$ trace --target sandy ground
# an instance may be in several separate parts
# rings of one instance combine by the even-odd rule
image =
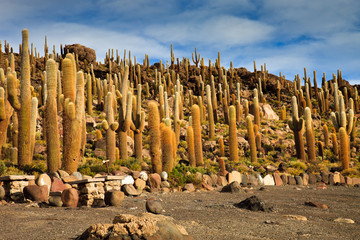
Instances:
[[[331,186],[324,190],[316,189],[316,186],[304,187],[285,186],[281,187],[266,187],[264,191],[254,187],[253,192],[233,194],[229,193],[221,193],[217,191],[209,192],[179,193],[147,193],[137,198],[127,197],[121,207],[91,208],[83,207],[74,209],[49,207],[45,208],[30,207],[29,204],[11,204],[0,206],[0,239],[74,239],[92,224],[101,223],[111,223],[114,216],[121,213],[138,214],[145,211],[145,202],[147,198],[152,197],[160,199],[166,212],[163,214],[175,218],[196,239],[303,239],[360,239],[360,188],[337,186]],[[261,212],[252,212],[248,210],[237,208],[233,205],[253,195],[255,195],[274,207],[274,211],[269,213]],[[312,207],[304,205],[305,201],[314,201],[328,205],[328,210]],[[283,215],[301,215],[306,217],[308,221],[289,220]],[[333,222],[337,218],[349,218],[355,221],[355,224]]]

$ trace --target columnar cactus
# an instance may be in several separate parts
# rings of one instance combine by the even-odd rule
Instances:
[[[230,161],[237,162],[238,160],[238,143],[237,136],[236,117],[236,111],[234,106],[233,105],[229,107],[229,147],[230,157]]]
[[[20,100],[16,94],[16,80],[14,76],[8,76],[8,83],[9,101],[15,110],[18,111],[19,130],[18,149],[18,162],[19,166],[23,166],[31,164],[32,160],[31,147],[30,132],[31,106],[31,93],[30,72],[29,47],[28,42],[29,34],[27,29],[23,29],[22,34],[22,49],[23,47],[21,58],[21,68],[20,91]]]
[[[284,121],[286,120],[286,107],[284,104],[281,109],[281,113],[280,117],[281,115],[281,120]]]
[[[258,162],[257,161],[257,152],[255,138],[254,129],[251,117],[249,116],[247,116],[246,119],[246,124],[248,137],[248,141],[250,146],[250,158],[252,163]]]
[[[206,87],[207,103],[208,109],[208,113],[209,131],[209,139],[210,139],[214,138],[215,134],[215,129],[213,113],[212,99],[210,85],[207,85]]]
[[[338,101],[339,111],[333,112],[331,112],[331,119],[335,128],[337,131],[342,127],[344,127],[346,130],[348,135],[350,134],[353,128],[354,120],[354,113],[353,109],[349,109],[349,119],[347,120],[345,109],[344,99],[342,95],[340,94],[339,98],[338,96],[339,102]]]
[[[192,126],[194,133],[194,142],[195,152],[196,162],[196,166],[203,166],[203,158],[201,134],[200,112],[200,109],[198,105],[194,104],[191,108],[192,122]]]
[[[162,165],[160,155],[160,119],[159,113],[158,104],[156,101],[152,100],[148,102],[148,115],[149,113],[148,120],[149,131],[150,141],[150,152],[153,172],[161,174],[162,170]]]
[[[340,160],[342,164],[342,167],[344,170],[349,168],[350,155],[349,148],[349,137],[347,132],[345,128],[343,127],[342,126],[339,130],[340,146]]]
[[[324,124],[322,129],[324,140],[324,145],[326,149],[329,145],[329,137],[328,128],[326,124]]]
[[[294,136],[296,151],[297,158],[305,161],[305,157],[304,144],[303,137],[304,123],[303,119],[299,119],[298,114],[298,107],[297,100],[295,96],[293,96],[292,99],[292,118],[293,119],[288,122],[290,129],[294,132]]]
[[[195,146],[194,148],[194,134],[192,126],[189,125],[186,130],[186,134],[187,150],[187,154],[190,167],[191,166],[196,168]]]
[[[144,128],[145,122],[145,113],[146,112],[142,111],[141,104],[142,100],[141,99],[141,84],[138,84],[137,89],[137,93],[136,106],[134,109],[133,119],[134,140],[135,156],[141,163],[142,159],[142,133]]]
[[[311,111],[309,107],[306,107],[305,110],[305,122],[306,136],[307,148],[308,160],[309,162],[313,162],[316,160],[315,143],[315,138],[313,128],[313,124],[311,115]]]
[[[260,129],[260,112],[259,107],[258,94],[257,89],[254,89],[253,107],[254,117],[254,122]]]
[[[31,118],[30,133],[31,153],[33,156],[35,144],[36,126],[37,124],[38,106],[38,100],[36,97],[32,97],[31,106]],[[46,123],[45,126],[46,128]]]
[[[172,171],[174,163],[174,155],[173,153],[174,149],[172,149],[176,146],[173,146],[173,132],[170,127],[166,125],[163,123],[160,124],[161,138],[162,160],[162,170],[167,172],[168,174]]]
[[[110,165],[116,161],[116,156],[115,152],[116,146],[116,139],[115,135],[119,125],[118,122],[115,121],[113,105],[113,96],[112,92],[108,92],[106,97],[105,98],[105,104],[106,120],[103,120],[102,125],[103,129],[106,130],[106,157],[109,161]]]
[[[57,107],[57,68],[56,63],[53,59],[49,59],[46,64],[46,69],[48,80],[47,88],[47,92],[48,98],[46,102],[45,113],[46,137],[47,166],[48,173],[57,171],[61,165],[60,160],[60,144],[58,124]]]
[[[194,57],[194,53],[192,53],[192,59],[194,63],[196,66],[197,69],[198,67],[198,65],[200,61],[200,54],[197,54],[197,49],[195,46],[195,59]]]
[[[219,148],[219,152],[221,157],[225,157],[225,149],[224,144],[223,137],[220,137],[218,140]]]
[[[212,74],[211,76],[211,99],[213,111],[214,122],[217,122],[217,104],[218,106],[217,101],[216,92],[214,80],[214,76]]]
[[[92,90],[92,79],[90,74],[87,75],[86,88],[87,96],[86,103],[87,111],[89,115],[93,115],[93,109],[92,103],[93,105]]]

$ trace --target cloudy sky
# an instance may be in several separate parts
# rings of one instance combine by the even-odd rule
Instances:
[[[0,6],[0,41],[7,40],[17,51],[21,38],[21,29],[28,28],[30,33],[30,40],[42,53],[46,34],[49,46],[55,45],[58,52],[60,44],[80,43],[96,50],[98,61],[102,61],[108,48],[117,49],[122,53],[124,49],[130,50],[141,62],[146,52],[154,62],[160,59],[166,62],[170,56],[170,43],[174,45],[175,57],[190,57],[195,47],[207,63],[209,58],[214,62],[220,50],[223,65],[228,66],[232,60],[235,67],[246,67],[253,72],[253,60],[256,60],[259,69],[261,64],[266,63],[270,73],[276,74],[283,73],[287,79],[293,80],[296,73],[303,76],[303,67],[307,68],[308,72],[316,70],[319,79],[324,71],[329,78],[338,69],[342,70],[344,78],[354,83],[360,83],[360,1],[356,0],[217,0],[196,0],[192,1],[180,0],[71,0],[54,1],[34,0],[2,0]]]

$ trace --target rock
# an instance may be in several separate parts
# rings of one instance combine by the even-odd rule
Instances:
[[[4,200],[5,198],[5,190],[0,184],[0,200]]]
[[[139,178],[137,179],[136,179],[134,183],[134,187],[139,191],[142,191],[146,186],[146,182],[143,180]]]
[[[116,190],[112,190],[114,191],[109,191],[105,193],[105,204],[111,206],[116,206],[116,207],[120,206],[125,197],[125,196],[124,192]]]
[[[244,137],[238,136],[237,141],[238,139],[238,148],[241,149],[247,150],[251,147],[250,146],[248,142]]]
[[[139,177],[141,179],[145,181],[149,180],[148,179],[148,175],[145,171],[141,171]]]
[[[72,172],[70,176],[72,176],[76,178],[76,180],[83,180],[83,175],[79,172],[73,172],[73,174]]]
[[[205,174],[201,177],[203,178],[202,181],[204,183],[207,185],[211,186],[215,186],[216,184],[210,176],[206,174]]]
[[[273,111],[272,107],[268,104],[264,104],[261,107],[262,112],[263,110],[263,117],[264,119],[273,120],[279,120],[279,116]]]
[[[309,172],[308,177],[309,177],[308,184],[312,185],[315,184],[316,184],[317,180],[316,176],[314,174],[310,173]]]
[[[288,178],[286,174],[282,174],[280,175],[282,182],[283,180],[283,185],[287,185],[288,183]]]
[[[345,183],[348,185],[352,185],[352,178],[350,177],[345,177]]]
[[[277,169],[277,167],[271,164],[266,166],[266,170],[268,173],[272,173],[276,171]]]
[[[70,45],[65,45],[64,49],[64,53],[70,52],[68,53],[74,53],[78,56],[78,60],[83,62],[85,59],[89,64],[91,63],[95,63],[96,59],[96,55],[95,50],[79,44],[74,44]],[[63,57],[65,57],[64,55]]]
[[[69,207],[73,207],[73,208],[77,207],[79,200],[79,195],[77,190],[73,188],[68,188],[70,189],[66,189],[62,192],[61,199],[62,201],[64,206]]]
[[[69,176],[69,175],[66,171],[62,170],[59,170],[57,171],[61,179],[62,178]]]
[[[241,175],[241,186],[247,186],[248,184],[247,175],[243,174],[239,174]]]
[[[215,151],[217,146],[217,142],[215,141],[205,141],[203,144],[203,151],[209,152],[213,152]]]
[[[259,200],[257,196],[254,195],[244,200],[237,204],[235,204],[236,207],[241,208],[247,209],[253,211],[260,211],[269,212],[273,210],[273,208],[272,206],[268,206],[265,202]]]
[[[302,179],[304,187],[305,185],[306,187],[309,183],[309,175],[306,173],[301,173],[300,175]]]
[[[162,181],[166,181],[168,178],[168,173],[164,171],[162,171],[160,175],[162,180]]]
[[[351,219],[345,218],[336,218],[338,219],[334,219],[334,222],[344,223],[353,224],[355,223],[355,221]]]
[[[295,176],[289,175],[288,176],[288,184],[291,185],[296,185],[296,181],[294,177]]]
[[[217,185],[222,186],[222,187],[227,185],[228,184],[228,180],[227,182],[226,177],[222,176],[219,176],[218,178]]]
[[[48,188],[48,190],[50,193],[51,181],[50,177],[46,174],[40,174],[36,181],[36,184],[39,186],[47,186]]]
[[[314,207],[322,209],[328,209],[328,206],[324,204],[316,202],[309,201],[311,202],[305,202],[305,205],[308,206]]]
[[[212,186],[204,182],[202,182],[202,187],[208,191],[213,191],[214,189]]]
[[[132,176],[128,175],[126,175],[122,181],[121,179],[121,184],[132,184],[130,185],[134,184],[134,178]]]
[[[321,174],[315,174],[316,180],[316,182],[321,182],[322,180],[322,178]]]
[[[235,182],[232,182],[222,188],[221,192],[239,193],[241,191],[241,187],[239,183],[237,181],[233,181]]]
[[[123,172],[118,170],[113,170],[111,173],[112,175],[117,176],[126,176],[126,173]],[[105,175],[97,173],[101,176],[100,177]]]
[[[307,221],[307,218],[305,216],[297,215],[284,215],[284,217],[290,220],[305,221]]]
[[[96,198],[92,200],[94,201],[93,202],[91,206],[91,207],[96,208],[101,208],[106,207],[106,205],[104,199],[100,199]]]
[[[178,225],[173,218],[161,215],[156,215],[149,213],[144,213],[140,216],[137,216],[126,214],[117,215],[114,219],[112,224],[99,224],[93,225],[86,230],[78,239],[82,240],[99,239],[141,239],[166,240],[170,239],[179,240],[191,240],[193,239],[182,226]]]
[[[302,177],[298,176],[295,176],[296,185],[301,185],[302,186],[303,185],[303,181]]]
[[[164,212],[164,210],[162,206],[160,201],[153,198],[149,198],[146,202],[146,210],[151,213],[158,214],[160,214]]]
[[[140,176],[140,172],[138,171],[132,171],[130,175],[132,176],[134,180],[138,179]]]
[[[48,200],[49,204],[49,205],[57,207],[62,207],[63,205],[63,203],[61,197],[61,193],[59,192],[51,192]]]
[[[67,177],[63,177],[62,179],[64,183],[68,183],[71,182],[79,180],[76,178],[78,177],[73,176],[65,176]]]
[[[326,189],[327,187],[325,183],[321,182],[317,185],[317,189]]]
[[[61,179],[61,178],[58,172],[50,172],[52,173],[48,173],[48,175],[52,181],[54,178]]]
[[[186,184],[183,188],[183,191],[194,192],[195,190],[195,188],[193,184],[191,183]]]
[[[24,195],[26,199],[29,199],[33,201],[42,202],[47,200],[48,198],[49,191],[48,190],[48,186],[44,185],[43,186],[33,185],[27,185],[23,190]]]
[[[264,185],[274,186],[275,185],[274,178],[270,175],[269,174],[265,176],[264,179]]]
[[[240,184],[242,181],[242,175],[237,171],[232,171],[229,175],[228,173],[229,178],[228,176],[228,182],[230,183],[234,181],[236,181]]]
[[[122,186],[122,191],[127,195],[133,196],[137,196],[141,194],[141,192],[135,189],[135,187],[131,184],[126,184]]]
[[[273,175],[275,184],[277,186],[282,186],[283,184],[283,182],[280,175],[278,175],[280,174],[275,172]]]
[[[345,177],[341,174],[339,174],[340,178],[340,184],[344,185],[345,183],[346,185]]]
[[[61,192],[66,189],[66,187],[62,180],[61,180],[57,178],[53,178],[53,182],[51,184],[50,191],[53,192],[59,192],[57,191]]]
[[[69,184],[68,183],[64,184],[65,188],[65,189],[69,189],[73,187]]]
[[[352,177],[352,183],[353,185],[360,184],[360,178],[358,178],[354,177],[353,179]]]
[[[170,188],[171,187],[169,182],[167,181],[162,181],[161,184],[161,188]]]
[[[253,175],[249,175],[247,181],[248,185],[251,186],[255,186],[259,185],[259,183],[257,177]]]
[[[148,181],[150,188],[155,189],[159,189],[161,185],[161,176],[159,174],[155,173],[151,174],[149,174],[149,181]]]
[[[340,173],[339,172],[335,172],[333,175],[333,178],[334,184],[340,184]]]
[[[330,183],[329,182],[329,172],[323,171],[321,172],[321,176],[322,182],[324,182],[326,184]]]
[[[264,185],[264,181],[263,177],[259,174],[257,174],[259,173],[255,174],[255,176],[257,179],[259,185]]]

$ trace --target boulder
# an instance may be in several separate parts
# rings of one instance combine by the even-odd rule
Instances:
[[[137,179],[136,179],[134,183],[134,187],[139,191],[142,191],[146,186],[146,182],[143,180],[139,178]]]
[[[135,182],[133,177],[129,175],[125,175],[124,179],[122,181],[121,179],[121,184],[134,184],[134,182]]]
[[[105,193],[105,204],[111,206],[116,206],[116,207],[120,206],[125,197],[125,196],[124,192],[115,190],[111,191],[109,191]]]
[[[79,44],[73,44],[71,45],[65,45],[64,50],[65,55],[68,51],[70,53],[74,53],[78,56],[78,60],[81,61],[87,60],[87,63],[95,63],[96,59],[96,55],[95,50]],[[64,55],[63,57],[65,57]]]
[[[303,185],[305,186],[309,184],[309,175],[306,173],[301,173],[300,176],[302,177]]]
[[[159,189],[161,185],[161,176],[159,174],[155,173],[151,174],[149,174],[148,177],[149,177],[148,181],[150,188],[155,189]]]
[[[273,175],[275,184],[277,186],[282,186],[283,184],[282,178],[281,178],[280,174],[275,172]]]
[[[195,190],[195,188],[193,184],[191,183],[186,184],[183,188],[183,191],[194,192]]]
[[[77,207],[79,200],[79,194],[77,190],[73,188],[68,188],[70,189],[66,189],[62,192],[61,199],[62,201],[64,206],[69,207],[73,207],[73,208]]]
[[[5,198],[5,190],[0,184],[0,200],[6,199]]]
[[[288,184],[291,185],[296,185],[296,181],[294,177],[295,176],[289,175],[288,176]]]
[[[48,198],[49,191],[48,190],[48,186],[44,185],[43,186],[33,185],[27,185],[23,190],[24,195],[26,199],[29,199],[33,201],[40,202],[46,201]]]
[[[151,213],[156,214],[160,214],[164,212],[164,210],[162,206],[160,201],[153,198],[149,198],[146,202],[146,210]]]
[[[143,213],[143,215],[137,216],[126,214],[117,215],[114,219],[112,224],[96,224],[91,226],[78,238],[79,240],[96,239],[144,239],[165,240],[169,239],[184,240],[191,240],[193,239],[182,226],[178,225],[173,218],[167,216],[151,214],[152,213]]]
[[[135,187],[131,184],[126,184],[122,186],[122,190],[126,195],[133,196],[137,196],[141,194],[141,192],[135,189]]]
[[[51,183],[51,179],[48,174],[47,174],[43,173],[45,174],[40,174],[36,181],[36,184],[39,186],[45,186],[43,185],[47,186],[49,191],[50,191]]]
[[[57,191],[61,192],[65,190],[66,188],[66,187],[62,180],[61,180],[57,178],[53,178],[53,182],[51,184],[50,191],[53,192],[59,192]]]
[[[162,171],[160,175],[162,180],[162,181],[166,181],[168,178],[168,173],[164,171]]]
[[[61,193],[59,192],[50,192],[50,195],[48,200],[49,204],[49,205],[57,207],[62,207],[63,205],[63,203],[61,197]]]
[[[297,185],[303,185],[303,180],[301,176],[295,176],[295,180]]]
[[[261,109],[263,112],[263,117],[264,119],[273,120],[279,120],[279,117],[274,111],[270,105],[271,104],[263,104],[261,108]]]
[[[237,181],[233,181],[235,182],[232,182],[222,188],[221,192],[239,193],[241,191],[241,187],[239,183]]]
[[[235,204],[236,207],[241,208],[247,209],[253,211],[260,211],[269,212],[273,210],[273,207],[268,205],[264,202],[260,200],[257,196],[254,195],[244,200],[239,203]]]
[[[148,175],[145,171],[141,171],[139,175],[139,178],[145,181],[149,180],[148,179]]]
[[[309,173],[308,176],[309,177],[308,184],[312,185],[315,184],[316,184],[317,180],[315,175],[313,173]]]
[[[268,176],[267,174],[264,178],[264,185],[267,186],[265,185],[274,186],[275,184],[275,182],[273,176],[268,174]]]

